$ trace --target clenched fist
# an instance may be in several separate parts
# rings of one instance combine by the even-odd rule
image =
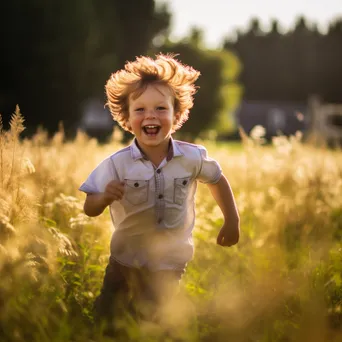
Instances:
[[[104,200],[107,205],[110,205],[113,201],[120,200],[121,200],[124,194],[124,182],[116,181],[118,180],[114,180],[110,182],[109,182],[105,188],[103,195]]]

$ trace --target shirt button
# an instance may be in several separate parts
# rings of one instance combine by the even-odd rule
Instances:
[[[157,197],[160,199],[164,198],[163,197],[163,195],[161,194]]]
[[[183,182],[183,185],[186,185],[187,183],[187,181],[185,179]]]
[[[157,169],[157,171],[156,171],[158,174],[161,173],[161,169]]]
[[[139,185],[140,184],[136,182],[135,184],[134,182],[134,187],[138,187]]]

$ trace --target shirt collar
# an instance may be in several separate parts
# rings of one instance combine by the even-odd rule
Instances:
[[[146,156],[140,148],[136,139],[137,138],[135,138],[130,146],[132,160],[136,161],[141,159],[148,160],[147,156]],[[166,158],[168,162],[169,161],[175,157],[183,155],[178,146],[175,142],[171,136],[170,140],[168,153]]]

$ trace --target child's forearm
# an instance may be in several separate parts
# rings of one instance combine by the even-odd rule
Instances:
[[[219,206],[221,210],[225,220],[236,221],[234,222],[239,222],[239,216],[233,193],[228,181],[223,174],[217,184],[207,184],[215,200]]]
[[[91,194],[87,194],[87,196],[86,200],[84,204],[84,211],[86,215],[92,217],[100,215],[108,205],[103,194],[104,193],[95,193]]]

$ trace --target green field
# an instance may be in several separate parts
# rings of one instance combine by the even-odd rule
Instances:
[[[342,340],[342,152],[308,146],[293,138],[278,137],[272,146],[264,147],[250,140],[239,146],[212,142],[199,142],[206,145],[211,156],[219,161],[234,190],[241,218],[241,238],[239,244],[231,248],[222,248],[214,243],[223,218],[205,186],[200,185],[197,196],[197,220],[194,232],[196,249],[195,256],[182,280],[180,297],[165,310],[164,320],[159,324],[148,322],[136,322],[127,314],[121,318],[122,334],[118,341],[214,341],[257,342],[290,341],[337,342]],[[100,145],[80,132],[73,141],[65,142],[62,131],[49,140],[43,131],[28,140],[17,139],[23,125],[17,115],[10,132],[1,132],[0,149],[0,341],[110,341],[93,326],[91,310],[94,299],[99,292],[108,256],[111,225],[108,211],[96,218],[87,218],[82,211],[84,195],[77,190],[93,168],[106,156],[122,147],[116,135],[106,144]]]

